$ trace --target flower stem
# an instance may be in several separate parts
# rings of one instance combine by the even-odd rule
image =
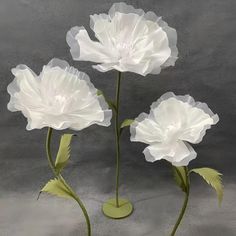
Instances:
[[[90,236],[91,236],[91,226],[89,217],[86,209],[79,197],[66,182],[62,175],[57,173],[55,166],[51,153],[51,145],[52,133],[53,129],[49,127],[48,130],[46,141],[46,150],[48,162],[50,167],[56,178],[58,178],[62,183],[68,190],[71,194],[71,195],[74,199],[79,205],[80,206],[86,220],[87,228],[87,235]]]
[[[120,94],[121,76],[121,72],[118,72],[117,84],[116,89],[116,104],[115,121],[115,129],[116,147],[116,206],[118,209],[119,205],[119,184],[120,166],[120,133],[119,116]]]
[[[189,199],[190,187],[190,182],[189,178],[188,171],[187,167],[185,167],[185,173],[186,185],[186,189],[184,202],[180,213],[176,223],[170,235],[170,236],[174,236],[183,218],[184,214],[185,214]],[[185,184],[183,180],[182,179],[183,183],[184,184]]]
[[[48,162],[51,169],[55,175],[56,175],[54,163],[51,155],[51,147],[50,143],[51,145],[52,133],[52,128],[48,128],[47,136],[46,141],[46,150]]]
[[[70,192],[75,201],[78,203],[81,208],[83,213],[86,220],[87,228],[88,236],[91,236],[91,226],[89,217],[86,209],[80,198],[76,194],[66,182],[62,176],[60,175],[59,174],[59,179],[61,180],[64,185]]]

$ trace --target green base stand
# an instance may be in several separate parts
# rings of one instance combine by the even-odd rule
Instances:
[[[119,207],[116,206],[116,199],[110,199],[104,203],[102,207],[102,210],[105,216],[106,216],[113,219],[120,219],[125,218],[131,215],[133,211],[133,207],[129,200],[123,199],[119,199]]]

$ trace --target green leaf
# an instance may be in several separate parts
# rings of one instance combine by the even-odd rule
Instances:
[[[223,198],[223,190],[222,177],[221,179],[222,174],[215,170],[210,168],[195,168],[197,169],[193,169],[189,172],[194,172],[198,174],[210,185],[215,189],[218,197],[219,204],[220,206]]]
[[[70,146],[71,140],[74,135],[75,134],[65,134],[61,136],[60,144],[56,159],[55,164],[55,168],[58,174],[59,174],[66,165],[70,157]]]
[[[175,180],[177,185],[181,188],[183,192],[186,192],[186,183],[187,183],[185,171],[184,167],[179,167],[173,166],[173,170],[174,180]]]
[[[102,95],[104,98],[104,95],[102,91],[101,90],[97,90],[97,96],[98,96]]]
[[[106,100],[109,106],[113,111],[117,112],[116,104],[112,101],[108,100]]]
[[[125,119],[121,124],[121,126],[119,127],[123,128],[131,125],[134,121],[133,119]]]
[[[100,96],[100,95],[103,96],[109,107],[110,108],[116,112],[117,112],[116,104],[114,102],[107,99],[104,94],[101,90],[97,90],[97,95]]]
[[[120,128],[120,136],[124,128],[131,125],[131,124],[135,121],[131,119],[126,119],[121,123]]]
[[[70,192],[59,179],[55,178],[55,179],[50,180],[43,188],[40,192],[45,192],[59,197],[68,198],[72,198],[72,196]]]

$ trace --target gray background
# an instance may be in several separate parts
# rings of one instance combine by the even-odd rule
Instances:
[[[225,197],[222,207],[218,208],[215,193],[197,176],[193,176],[191,197],[186,216],[177,234],[181,236],[232,236],[236,235],[235,173],[236,159],[235,155],[236,149],[236,101],[235,65],[236,59],[236,0],[146,0],[126,1],[147,11],[152,9],[172,26],[177,29],[178,37],[179,58],[175,66],[162,71],[160,75],[149,75],[145,77],[127,72],[122,82],[122,118],[135,118],[140,112],[149,110],[149,105],[165,92],[172,91],[178,94],[190,94],[197,100],[206,102],[213,111],[219,114],[220,122],[209,131],[201,144],[194,146],[199,158],[191,162],[190,167],[210,166],[224,173]],[[83,25],[89,29],[89,14],[107,12],[114,1],[92,0],[0,0],[0,78],[0,108],[1,112],[0,123],[0,236],[65,236],[86,235],[84,219],[79,208],[74,202],[44,195],[37,201],[37,193],[52,175],[47,164],[44,147],[46,130],[25,131],[26,119],[19,113],[11,113],[5,108],[9,98],[5,87],[14,79],[9,70],[18,64],[26,64],[38,73],[44,64],[54,57],[65,59],[72,65],[88,73],[96,87],[102,89],[108,97],[114,97],[116,72],[101,73],[91,68],[91,63],[83,62],[73,62],[65,38],[66,33],[72,26]],[[142,153],[145,145],[138,143],[129,143],[129,131],[124,132],[122,142],[122,160],[121,191],[122,195],[130,198],[135,203],[135,213],[127,219],[115,221],[105,218],[100,211],[101,203],[114,194],[114,169],[115,159],[113,129],[93,126],[78,133],[78,137],[73,140],[71,161],[64,174],[83,199],[88,209],[93,226],[93,236],[162,236],[168,235],[175,221],[184,197],[172,180],[170,165],[165,162],[147,163]],[[56,151],[60,133],[56,132],[53,144]]]

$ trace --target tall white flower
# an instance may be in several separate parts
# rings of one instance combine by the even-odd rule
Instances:
[[[70,128],[74,130],[81,130],[93,124],[98,124],[104,126],[109,126],[112,113],[108,108],[103,96],[98,96],[96,90],[90,81],[89,76],[72,67],[65,61],[57,59],[52,59],[43,69],[39,76],[38,76],[30,69],[25,65],[19,65],[11,71],[16,78],[8,86],[8,92],[11,96],[8,105],[8,109],[11,111],[21,111],[28,120],[27,130],[38,129],[45,127],[50,127],[59,130]]]
[[[128,71],[137,73],[143,75],[150,74],[159,74],[162,68],[174,65],[177,59],[178,51],[176,46],[177,38],[176,30],[170,27],[159,17],[154,13],[150,11],[146,13],[141,9],[136,9],[132,6],[124,3],[114,3],[108,14],[90,15],[90,27],[93,30],[98,41],[91,40],[85,28],[83,27],[73,27],[67,34],[67,43],[69,44],[71,53],[74,60],[83,61],[91,61],[99,64],[92,66],[102,72],[108,71],[114,69],[123,72]]]
[[[217,114],[214,114],[205,103],[195,102],[193,98],[189,95],[181,96],[177,96],[169,91],[151,105],[150,114],[142,113],[137,117],[130,127],[131,135],[131,141],[143,142],[149,145],[143,152],[147,161],[152,162],[163,159],[167,160],[176,166],[187,166],[191,160],[196,158],[197,154],[196,153],[189,143],[195,144],[200,142],[208,129],[213,125],[217,123],[219,119]]]

